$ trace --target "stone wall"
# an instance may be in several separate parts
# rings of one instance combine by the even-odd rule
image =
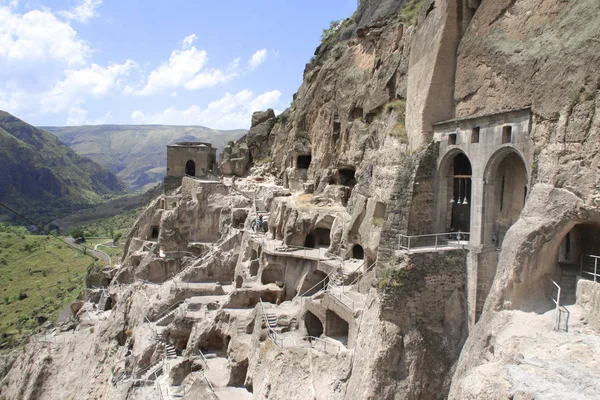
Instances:
[[[583,279],[580,279],[577,284],[577,304],[581,306],[587,313],[586,318],[595,329],[600,329],[600,282],[595,282]]]

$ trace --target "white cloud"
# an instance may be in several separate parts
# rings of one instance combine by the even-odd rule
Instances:
[[[181,49],[173,51],[168,61],[162,64],[150,73],[147,82],[139,89],[132,86],[125,87],[124,94],[143,95],[150,95],[160,93],[165,93],[174,89],[182,88],[191,91],[214,86],[230,81],[238,77],[239,59],[234,60],[225,70],[219,69],[204,69],[208,59],[206,51],[197,49],[193,44],[197,39],[197,35],[192,34],[183,39]]]
[[[250,69],[253,70],[255,69],[265,61],[267,57],[267,51],[266,49],[262,49],[257,51],[252,55],[252,56],[248,64]]]
[[[198,35],[192,34],[183,39],[182,44],[182,48],[185,50],[190,49],[195,41],[197,41],[198,37],[196,36]]]
[[[122,64],[112,64],[107,67],[103,67],[93,64],[87,67],[76,70],[66,70],[64,79],[58,82],[48,94],[40,101],[40,113],[56,113],[71,107],[73,103],[78,103],[83,101],[83,97],[89,96],[98,97],[104,96],[114,91],[123,84],[123,78],[138,66],[132,60],[128,60]]]
[[[66,124],[68,126],[93,125],[100,125],[108,123],[112,121],[113,117],[110,111],[106,113],[103,117],[97,119],[91,120],[87,119],[88,111],[84,109],[77,105],[75,105],[68,110]]]
[[[96,16],[96,9],[102,4],[102,0],[83,0],[80,4],[69,11],[59,11],[59,14],[69,20],[74,20],[78,21],[82,23],[86,23],[90,19]]]
[[[8,69],[13,63],[36,63],[53,61],[72,66],[83,65],[90,55],[91,51],[88,43],[78,37],[76,31],[67,23],[59,20],[50,12],[46,10],[33,10],[23,14],[14,13],[9,7],[0,7],[0,58],[0,68],[3,64]]]
[[[252,112],[275,107],[279,102],[281,94],[278,90],[268,91],[256,97],[250,90],[243,90],[234,95],[227,93],[222,98],[211,103],[203,109],[195,104],[183,110],[172,107],[154,114],[147,114],[139,110],[132,113],[131,117],[134,123],[143,124],[201,125],[217,129],[232,129],[248,127],[250,124]]]

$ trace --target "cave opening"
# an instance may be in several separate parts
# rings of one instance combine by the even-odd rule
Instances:
[[[308,155],[299,155],[297,158],[297,168],[300,169],[308,169],[311,163],[312,159],[311,155],[310,154]]]
[[[316,315],[309,311],[307,311],[305,315],[305,326],[307,330],[308,335],[315,337],[320,337],[324,332],[323,326],[320,320]]]

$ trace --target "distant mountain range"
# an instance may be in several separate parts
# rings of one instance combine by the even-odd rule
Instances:
[[[199,126],[128,125],[99,125],[95,126],[49,127],[40,128],[52,133],[68,145],[80,155],[87,157],[104,166],[123,180],[128,187],[134,190],[146,190],[162,180],[166,174],[166,146],[175,142],[186,141],[200,141],[209,142],[219,149],[223,148],[226,143],[231,140],[236,140],[247,132],[242,130],[221,131]]]
[[[32,126],[8,113],[0,111],[0,201],[13,207],[35,221],[45,223],[57,216],[101,202],[108,197],[121,194],[125,191],[125,187],[115,174],[93,161],[79,155],[55,136],[43,130]]]

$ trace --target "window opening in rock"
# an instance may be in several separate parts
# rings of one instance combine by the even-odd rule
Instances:
[[[236,288],[241,288],[243,283],[243,279],[242,277],[238,275],[236,278]]]
[[[471,143],[479,143],[480,139],[480,127],[475,127],[472,129],[471,136]]]
[[[350,121],[362,118],[363,116],[363,109],[360,107],[354,107],[351,112],[350,115]]]
[[[339,183],[342,185],[346,186],[351,187],[351,188],[355,186],[357,182],[355,176],[355,169],[350,167],[348,168],[341,168],[338,170],[339,178]]]
[[[355,244],[352,249],[352,258],[357,259],[364,259],[364,250],[362,246],[358,244]]]
[[[308,169],[311,163],[312,158],[311,155],[299,155],[297,158],[297,168],[300,169]]]
[[[305,326],[307,330],[308,335],[315,337],[320,337],[324,332],[323,326],[320,320],[316,315],[309,311],[307,311],[304,318],[305,322]]]
[[[448,135],[448,145],[456,145],[457,141],[457,134],[455,133],[453,133]]]
[[[349,325],[347,321],[338,316],[335,312],[331,310],[326,310],[326,327],[325,334],[330,337],[335,338],[345,344],[347,343],[348,336],[349,330]]]
[[[375,208],[373,216],[373,218],[378,219],[383,219],[385,215],[386,208],[386,204],[382,202],[377,202]]]
[[[261,281],[263,284],[267,284],[274,283],[282,281],[282,272],[279,268],[275,268],[271,267],[272,268],[265,268],[262,273],[261,277]]]
[[[509,143],[511,143],[512,139],[512,126],[504,126],[502,132],[502,144]]]
[[[260,263],[258,259],[253,259],[255,260],[251,260],[249,271],[250,272],[250,276],[253,277],[257,275],[260,267]]]
[[[163,198],[161,201],[161,209],[165,209],[165,201]]]
[[[157,239],[159,236],[159,227],[157,226],[152,226],[151,229],[151,239]]]

